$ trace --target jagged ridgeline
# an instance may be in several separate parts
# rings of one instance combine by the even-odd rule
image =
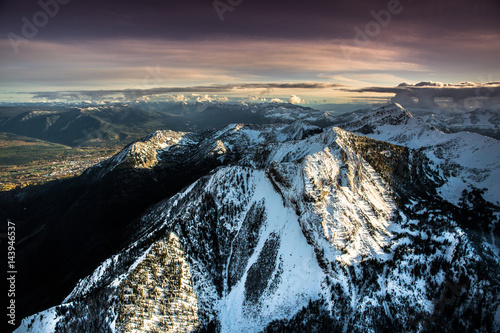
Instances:
[[[39,332],[208,332],[497,332],[500,328],[500,263],[498,246],[499,218],[500,144],[497,140],[470,133],[445,134],[415,117],[395,103],[344,125],[322,129],[300,121],[287,125],[231,125],[219,130],[193,133],[159,131],[129,146],[114,157],[88,170],[82,177],[95,186],[110,179],[133,175],[134,182],[147,181],[150,188],[138,186],[120,193],[122,199],[144,195],[169,179],[176,170],[191,179],[184,187],[154,202],[135,220],[128,224],[124,245],[81,279],[61,304],[24,319],[18,331]]]

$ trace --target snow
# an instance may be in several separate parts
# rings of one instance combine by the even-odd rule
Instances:
[[[409,108],[410,112],[432,125],[440,127],[445,127],[453,130],[454,131],[462,131],[465,129],[486,130],[490,130],[498,132],[498,123],[499,119],[498,116],[500,110],[490,109],[479,109],[468,111],[459,110],[434,108],[435,109],[425,109]]]
[[[472,186],[487,189],[483,197],[487,200],[498,205],[500,204],[500,187],[496,186],[500,181],[500,141],[474,133],[463,132],[455,133],[444,133],[416,117],[409,117],[394,124],[394,120],[403,112],[408,112],[399,106],[399,108],[393,108],[391,112],[384,114],[385,118],[380,119],[374,118],[368,115],[358,121],[347,124],[345,128],[362,127],[365,123],[375,126],[374,133],[361,134],[374,139],[404,146],[422,151],[439,169],[442,177],[444,177],[443,171],[451,167],[458,171],[458,175],[448,176],[446,181],[442,188],[438,189],[438,193],[446,200],[457,205],[463,190]]]
[[[500,303],[497,307],[497,310],[496,310],[494,319],[495,327],[494,327],[496,331],[499,331],[500,329]]]
[[[375,257],[381,260],[388,255],[382,250],[391,238],[391,234],[389,230],[391,217],[396,207],[390,196],[386,186],[371,167],[365,162],[357,159],[355,155],[350,155],[348,165],[350,171],[347,175],[341,174],[340,168],[343,164],[340,150],[331,152],[327,146],[324,150],[306,157],[304,169],[305,185],[305,191],[316,200],[315,213],[321,217],[324,236],[339,252],[335,259],[348,264],[361,260],[363,256]],[[363,176],[357,175],[361,168]],[[346,179],[339,184],[338,179]],[[332,185],[323,186],[325,182]],[[341,140],[336,140],[342,144]]]
[[[69,295],[64,299],[63,303],[66,303],[70,301],[73,296],[77,295],[84,295],[88,293],[92,288],[96,286],[96,285],[104,275],[111,265],[115,257],[111,257],[103,262],[96,268],[92,274],[78,282],[77,285]]]
[[[248,261],[246,271],[242,278],[233,288],[227,297],[221,300],[219,306],[221,326],[221,332],[258,332],[274,319],[290,318],[311,300],[318,299],[321,292],[321,284],[324,274],[318,265],[312,247],[308,245],[299,225],[296,213],[288,207],[284,207],[282,198],[275,191],[264,172],[260,171],[255,174],[257,185],[253,196],[252,203],[264,200],[267,214],[265,225],[253,254]],[[245,302],[245,284],[249,268],[257,261],[266,241],[273,235],[279,239],[279,248],[275,268],[274,275],[280,281],[276,290],[270,291],[268,286],[258,304],[254,305]],[[281,264],[283,270],[279,277],[277,270]],[[253,315],[258,312],[258,316]]]
[[[274,320],[291,318],[312,300],[325,299],[334,317],[340,312],[347,317],[336,318],[348,329],[350,321],[361,313],[383,312],[395,320],[400,315],[389,309],[399,305],[409,307],[421,314],[432,314],[435,306],[435,286],[442,287],[451,272],[438,267],[437,271],[429,274],[431,263],[445,261],[447,265],[458,271],[481,258],[469,242],[466,233],[454,225],[430,225],[434,212],[416,208],[418,196],[405,207],[416,216],[407,217],[395,202],[393,190],[361,156],[355,153],[351,140],[355,135],[339,128],[327,128],[323,132],[300,139],[305,131],[318,129],[299,120],[290,125],[250,126],[241,124],[229,126],[211,134],[203,144],[195,141],[196,136],[158,132],[142,141],[145,154],[158,150],[170,157],[168,147],[199,144],[203,153],[224,154],[227,150],[241,151],[244,156],[240,165],[221,166],[174,196],[152,207],[141,221],[177,232],[181,229],[176,223],[183,223],[183,246],[187,246],[186,259],[198,299],[198,307],[207,318],[220,320],[222,332],[259,332]],[[430,159],[432,168],[446,181],[438,190],[438,195],[457,205],[463,190],[474,186],[487,188],[485,198],[493,202],[500,199],[500,147],[497,140],[470,133],[445,134],[413,116],[394,104],[381,109],[373,117],[363,120],[374,126],[374,132],[365,136],[419,150]],[[106,275],[120,258],[120,253],[103,262],[91,275],[80,281],[64,302],[75,301],[92,291],[109,277],[108,286],[118,288],[123,280],[143,261],[151,250],[152,244],[141,248],[133,264],[114,276]],[[236,251],[246,217],[255,203],[263,203],[265,215],[253,248],[241,263],[242,275],[229,287],[230,264]],[[21,328],[27,331],[29,323],[33,322],[32,332],[53,330],[58,320],[53,308],[24,319]],[[269,271],[269,278],[256,299],[249,299],[247,288],[252,279],[252,267]],[[208,261],[223,258],[222,276],[223,292],[219,294]],[[221,247],[213,250],[198,232],[204,227],[216,228]],[[200,218],[204,195],[213,199],[214,220]],[[392,264],[383,267],[371,282],[363,280],[364,269],[377,262],[373,269],[388,261]],[[485,288],[476,277],[471,277],[471,295]],[[271,242],[276,242],[276,255],[263,254]],[[334,300],[338,296],[350,306],[340,310]],[[112,162],[122,161],[132,151],[125,149]],[[429,254],[418,253],[418,245],[426,244]],[[107,321],[114,327],[117,315],[114,311]],[[280,108],[281,117],[293,114],[290,110]],[[325,265],[320,268],[316,253],[320,253]],[[138,248],[136,241],[121,253]],[[485,248],[498,251],[493,245],[484,243]],[[500,326],[499,307],[494,318]],[[148,240],[153,235],[151,230],[142,240]],[[332,293],[332,286],[338,287],[339,294]],[[365,288],[366,283],[373,283],[371,290]],[[363,122],[357,119],[356,126],[364,126]],[[269,154],[258,155],[264,148]],[[306,117],[302,109],[297,116]],[[415,274],[417,263],[421,273]],[[154,317],[146,326],[158,320]],[[269,261],[263,265],[262,257]]]
[[[56,307],[53,307],[46,310],[23,319],[20,325],[14,332],[17,333],[30,333],[34,332],[39,333],[45,332],[44,333],[54,332],[56,327],[57,323],[60,319],[56,314]]]
[[[248,129],[241,130],[241,132],[245,134],[251,143],[261,143],[265,141],[265,139],[261,136],[262,132],[260,131]]]
[[[167,151],[173,146],[180,145],[189,145],[193,144],[193,140],[189,137],[185,137],[191,133],[183,132],[178,132],[167,130],[159,130],[142,139],[131,144],[125,148],[100,166],[105,166],[98,172],[102,175],[110,172],[122,164],[129,164],[135,168],[149,168],[155,165],[158,161],[158,152]]]

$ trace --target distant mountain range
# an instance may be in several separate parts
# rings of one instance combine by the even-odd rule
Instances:
[[[334,125],[339,126],[371,112],[370,107],[351,112],[340,114],[336,111],[321,111],[306,107],[286,103],[250,104],[235,104],[208,102],[203,103],[171,102],[146,103],[120,104],[80,107],[58,106],[6,106],[0,107],[0,132],[7,132],[74,147],[79,146],[122,146],[140,138],[158,129],[168,129],[178,131],[191,131],[204,130],[236,123],[266,124],[271,123],[290,123],[299,119],[321,127]],[[439,110],[416,109],[410,111],[419,118],[441,130],[451,132],[469,131],[500,139],[500,111],[479,109],[467,112]]]
[[[81,108],[64,106],[42,107],[0,107],[0,132],[7,132],[71,146],[97,146],[124,145],[136,140],[158,129],[162,128],[179,131],[203,130],[227,125],[231,123],[246,123],[261,124],[277,122],[290,123],[297,119],[305,119],[311,122],[326,125],[324,112],[305,107],[297,106],[290,104],[264,104],[236,105],[220,103],[180,103],[161,103],[119,104],[103,106],[96,106]]]
[[[500,110],[477,109],[468,111],[439,109],[410,109],[411,114],[429,124],[444,132],[451,133],[463,132],[466,131],[479,134],[497,139],[500,139]],[[365,108],[352,112],[334,116],[330,118],[333,124],[341,126],[346,123],[360,118],[373,111]]]
[[[380,108],[339,116],[291,105],[233,106],[214,106],[179,117],[193,119],[189,126],[222,125],[216,129],[193,131],[188,128],[156,131],[126,146],[120,153],[90,168],[79,177],[34,188],[0,194],[0,214],[15,222],[18,230],[18,264],[23,272],[18,281],[18,310],[26,317],[16,332],[178,332],[368,332],[387,331],[492,332],[500,330],[500,255],[499,248],[500,188],[500,140],[473,133],[450,133],[394,103]],[[217,124],[244,116],[258,124]],[[68,114],[79,113],[75,121],[95,111],[69,110]]]

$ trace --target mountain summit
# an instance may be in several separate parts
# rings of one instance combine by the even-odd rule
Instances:
[[[129,221],[119,249],[85,275],[60,304],[24,319],[17,332],[56,331],[158,332],[199,331],[241,332],[312,331],[372,332],[384,330],[407,331],[492,331],[500,329],[500,260],[498,246],[499,193],[494,189],[500,167],[488,154],[500,152],[498,141],[466,133],[446,134],[424,123],[397,104],[389,104],[345,126],[321,129],[301,121],[286,125],[254,125],[234,124],[218,130],[190,133],[159,131],[129,146],[112,158],[93,167],[81,176],[96,192],[103,184],[125,182],[128,186],[109,192],[130,205],[136,204],[133,198],[148,197],[148,192],[157,192],[138,219]],[[462,154],[482,160],[487,168],[481,169]],[[174,182],[175,175],[187,180],[183,186]]]

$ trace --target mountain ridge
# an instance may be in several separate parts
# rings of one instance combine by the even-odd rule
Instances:
[[[151,141],[156,160],[153,164],[127,164],[127,172],[154,173],[183,156],[205,156],[214,163],[208,172],[172,196],[150,207],[135,226],[129,242],[78,284],[61,305],[46,311],[43,321],[40,314],[25,319],[19,331],[36,331],[36,327],[51,325],[59,330],[99,323],[111,331],[125,330],[126,324],[117,319],[124,308],[131,306],[144,315],[132,325],[168,330],[180,323],[156,310],[146,311],[155,301],[155,291],[136,281],[131,272],[147,259],[155,243],[168,242],[171,233],[178,238],[184,254],[179,259],[188,263],[193,291],[199,299],[195,305],[193,300],[186,310],[197,308],[197,330],[243,331],[300,328],[299,317],[320,330],[323,322],[340,331],[362,331],[391,327],[398,330],[407,327],[420,332],[436,327],[443,331],[460,328],[490,331],[500,324],[494,314],[499,311],[498,286],[499,258],[495,243],[499,213],[497,204],[468,183],[462,204],[438,189],[455,177],[443,172],[425,149],[404,146],[333,127],[321,130],[299,122],[290,125],[231,125],[219,130],[184,135],[177,143],[175,134],[154,134],[141,142]],[[404,128],[412,118],[395,104],[379,111],[383,119],[396,112],[398,119],[380,123],[373,130],[385,135],[388,126]],[[86,176],[96,181],[111,177],[123,160],[115,157],[87,171]],[[132,293],[147,303],[120,300],[125,283],[131,283]],[[81,321],[90,305],[97,306],[99,299],[108,299],[91,320]],[[461,217],[480,209],[484,210],[481,223],[473,224]],[[441,297],[450,289],[449,285],[459,290],[449,305]],[[147,266],[148,277],[155,269],[156,253]],[[131,145],[116,156],[131,152]],[[159,293],[168,293],[170,289],[164,287]],[[173,144],[163,147],[162,140]],[[178,144],[186,138],[190,144]],[[492,237],[488,242],[480,235]]]

